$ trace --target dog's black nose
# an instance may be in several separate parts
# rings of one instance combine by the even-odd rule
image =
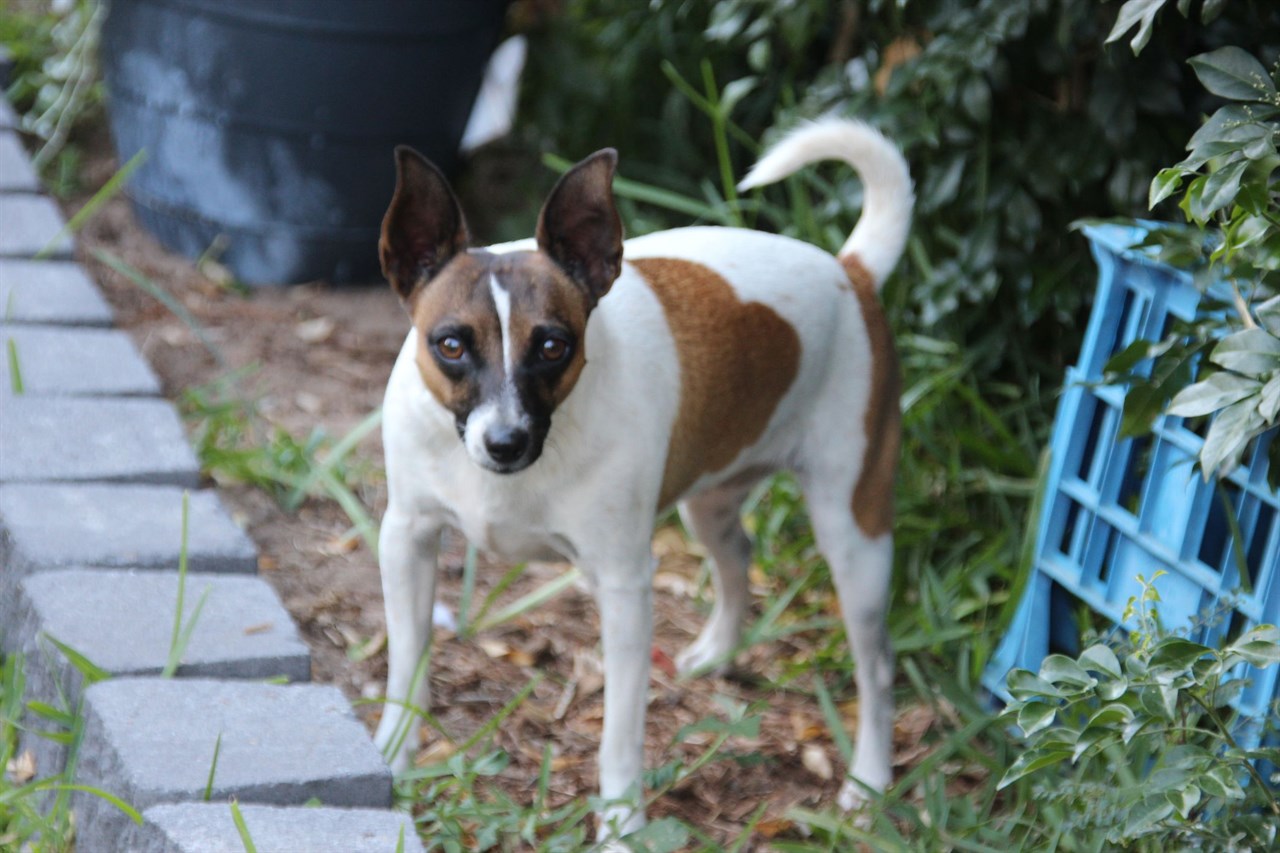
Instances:
[[[497,426],[487,431],[484,438],[485,449],[494,462],[501,464],[508,464],[516,461],[522,457],[529,447],[530,437],[528,430],[516,427]]]

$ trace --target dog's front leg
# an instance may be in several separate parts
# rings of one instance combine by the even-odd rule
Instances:
[[[408,766],[419,745],[419,709],[426,711],[429,703],[428,659],[432,630],[432,609],[434,604],[437,560],[441,529],[437,523],[396,509],[393,505],[384,516],[379,539],[380,566],[387,626],[388,656],[388,680],[384,710],[374,741],[397,773]]]
[[[606,804],[599,817],[598,838],[603,841],[618,838],[640,828],[644,823],[642,774],[645,724],[651,657],[653,620],[650,557],[646,552],[643,564],[631,567],[627,573],[601,573],[595,593],[600,615],[605,677],[604,694],[604,722],[599,758],[600,793]]]

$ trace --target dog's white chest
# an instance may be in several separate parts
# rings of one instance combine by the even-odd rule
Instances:
[[[508,562],[572,560],[576,555],[568,537],[557,530],[548,502],[537,497],[542,491],[533,472],[507,477],[479,471],[469,460],[457,455],[457,463],[436,482],[450,482],[455,486],[447,491],[446,521],[459,529],[470,543],[485,552]],[[515,483],[516,479],[529,482]]]
[[[482,514],[474,517],[461,516],[457,520],[457,526],[469,541],[480,549],[507,562],[548,561],[570,560],[572,548],[566,537],[555,533],[542,524],[529,524],[527,520],[513,524],[511,519],[493,518]]]

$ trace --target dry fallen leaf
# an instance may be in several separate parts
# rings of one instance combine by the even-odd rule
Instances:
[[[755,828],[758,833],[767,839],[771,839],[782,833],[789,831],[795,827],[794,821],[783,818],[774,818],[760,821],[756,824]]]
[[[816,723],[797,709],[792,709],[790,716],[790,722],[794,740],[798,743],[803,743],[821,737],[825,734],[825,727]]]
[[[673,679],[677,677],[678,671],[673,659],[655,644],[651,649],[651,660],[654,666],[656,667],[668,677]]]
[[[300,409],[308,414],[315,415],[320,414],[324,407],[324,401],[319,395],[306,391],[300,391],[295,396],[295,402]]]
[[[335,323],[330,317],[322,316],[298,323],[295,327],[295,335],[301,340],[308,343],[317,343],[328,339],[332,334],[335,328]]]
[[[475,641],[477,646],[489,657],[495,659],[502,659],[507,657],[511,652],[511,647],[504,641],[488,637],[481,637]]]
[[[246,627],[243,633],[246,635],[253,635],[266,633],[272,630],[274,626],[274,624],[270,622],[265,622]]]
[[[439,763],[451,757],[457,751],[454,743],[442,738],[431,743],[417,754],[414,760],[415,766],[421,767]]]
[[[535,663],[535,656],[529,652],[522,649],[514,649],[505,657],[513,663],[519,666],[526,667],[532,667]]]
[[[812,773],[825,781],[831,780],[834,775],[834,770],[830,759],[825,749],[818,744],[810,743],[803,747],[801,757],[803,766]]]
[[[15,784],[22,785],[34,778],[37,769],[34,755],[29,749],[6,763],[6,773]]]
[[[691,598],[695,596],[697,591],[697,585],[684,576],[675,572],[659,571],[654,578],[654,586],[655,590],[668,593],[683,598]]]
[[[351,533],[337,537],[331,538],[320,547],[320,552],[329,556],[335,556],[351,552],[357,549],[360,544],[359,533]]]

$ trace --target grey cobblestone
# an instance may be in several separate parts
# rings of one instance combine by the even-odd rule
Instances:
[[[67,481],[101,481],[158,483],[195,487],[199,481],[199,469],[173,405],[161,400],[92,399],[62,399],[17,397],[4,400],[4,417],[0,419],[0,482]]]
[[[74,248],[56,203],[42,194],[16,133],[17,115],[0,95],[0,348],[16,348],[25,388],[15,394],[6,371],[0,374],[0,650],[27,652],[30,698],[72,708],[80,698],[84,729],[75,781],[113,793],[145,812],[146,822],[139,828],[105,800],[79,792],[74,799],[78,851],[142,850],[187,853],[243,849],[225,802],[236,796],[260,850],[369,851],[422,849],[409,817],[384,810],[391,800],[391,774],[337,688],[227,680],[279,676],[299,680],[309,677],[309,654],[274,592],[262,580],[225,574],[254,571],[257,552],[209,491],[191,495],[190,569],[183,609],[189,614],[209,589],[175,680],[139,676],[159,671],[167,658],[177,589],[181,488],[199,484],[199,469],[174,408],[163,400],[119,398],[156,395],[161,389],[153,374],[119,333],[40,328],[44,326],[109,326],[113,312],[79,266],[68,261]],[[38,771],[44,776],[62,764],[61,748],[27,734],[23,746],[36,744]],[[113,677],[84,689],[75,661],[81,656]],[[216,754],[210,802],[201,804]],[[314,798],[327,807],[299,807]]]
[[[6,619],[11,648],[23,652],[27,661],[27,699],[73,710],[81,694],[83,678],[73,662],[51,641],[56,640],[113,677],[160,674],[167,664],[178,590],[177,572],[70,569],[31,575],[18,584],[15,615]],[[259,578],[189,573],[184,592],[183,624],[199,609],[189,641],[175,675],[183,677],[215,677],[245,679],[283,678],[295,682],[310,680],[310,655],[288,614],[269,585]],[[24,738],[24,748],[31,748],[41,775],[62,770],[64,751],[49,739],[34,735]],[[32,728],[46,728],[38,718],[28,720]]]
[[[181,527],[182,488],[165,486],[83,483],[14,484],[0,485],[0,559],[17,575],[41,569],[80,565],[149,568],[176,568],[182,544]],[[191,571],[249,573],[256,571],[256,551],[250,538],[231,520],[216,492],[206,490],[190,492],[187,543],[188,564]]]
[[[240,805],[241,816],[256,848],[264,853],[275,851],[306,851],[310,853],[393,853],[402,842],[405,853],[421,853],[423,848],[408,814],[381,810],[283,807],[254,805]],[[244,846],[233,820],[228,802],[153,806],[143,814],[145,826],[133,830],[126,847],[134,853],[243,853]]]
[[[0,130],[0,192],[39,192],[40,185],[30,160],[16,133]]]
[[[22,383],[22,394],[26,396],[158,396],[161,391],[161,383],[125,333],[112,330],[63,328],[0,324],[0,343],[3,347],[4,381],[0,381],[0,398],[19,394],[12,381],[12,361],[16,355]]]
[[[0,564],[6,567],[0,574],[0,649],[7,648],[7,627],[16,624],[16,583],[31,573],[74,566],[176,569],[182,549],[182,489],[162,486],[82,483],[14,484],[0,485]],[[216,492],[198,490],[189,495],[189,517],[186,547],[189,570],[196,572],[254,573],[258,559],[251,539],[228,517]]]
[[[222,802],[234,796],[241,802],[296,806],[316,797],[323,805],[386,808],[391,803],[391,774],[340,691],[332,686],[278,685],[221,681],[124,678],[101,682],[85,691],[85,729],[78,764],[81,783],[105,788],[141,810],[165,803],[203,800],[216,750],[218,757],[209,799]],[[89,794],[77,794],[74,801],[80,828],[78,843],[86,850],[113,850],[127,829],[128,819],[111,805]]]
[[[74,246],[70,235],[62,233],[64,222],[58,209],[51,199],[44,196],[24,194],[0,194],[0,257],[30,258],[52,245],[48,257],[52,259],[65,259],[71,256]]]
[[[111,324],[113,315],[109,306],[78,265],[63,261],[35,261],[0,258],[0,320],[13,324],[45,324],[106,326]]]

